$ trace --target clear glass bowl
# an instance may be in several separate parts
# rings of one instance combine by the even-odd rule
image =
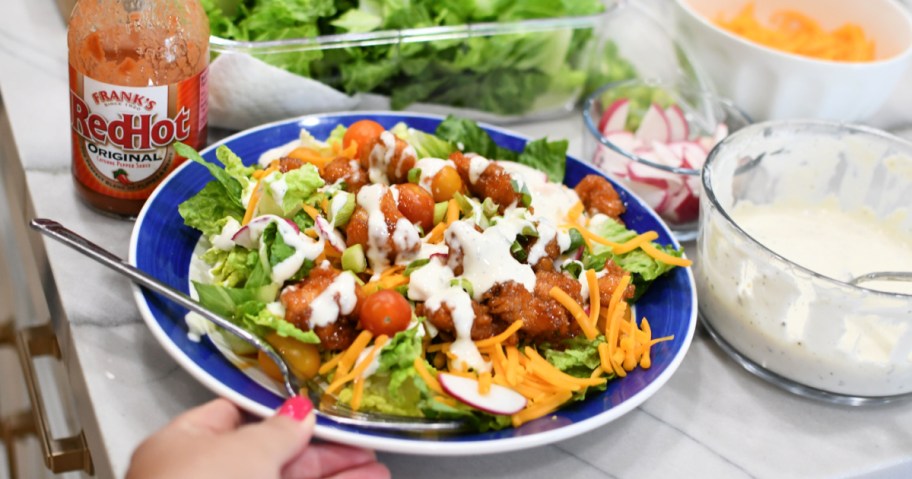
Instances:
[[[214,57],[210,69],[210,122],[218,127],[239,128],[297,115],[348,110],[406,110],[459,115],[496,124],[569,115],[584,92],[592,47],[597,43],[599,30],[616,6],[611,6],[598,15],[353,33],[269,41],[241,42],[212,36],[209,44]]]
[[[680,84],[650,79],[614,82],[604,85],[587,98],[582,110],[585,128],[583,157],[641,197],[669,226],[680,241],[694,240],[697,232],[700,190],[700,169],[713,146],[729,134],[751,123],[750,119],[735,105],[706,91]]]
[[[795,120],[753,124],[724,139],[710,154],[703,172],[704,196],[700,200],[701,213],[695,267],[701,321],[721,346],[746,369],[792,392],[841,404],[855,405],[885,402],[912,394],[912,295],[911,284],[880,285],[899,289],[893,293],[851,285],[850,278],[870,271],[851,271],[856,257],[864,268],[912,270],[912,255],[902,259],[912,246],[912,143],[866,127],[811,120]],[[907,242],[892,254],[876,245],[876,238],[885,231]],[[859,220],[866,218],[877,228],[833,228],[846,219]],[[757,215],[765,215],[767,228],[758,227]],[[802,251],[793,247],[810,238]],[[861,240],[849,240],[851,233],[859,233]]]

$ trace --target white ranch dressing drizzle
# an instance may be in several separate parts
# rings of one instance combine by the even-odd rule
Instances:
[[[449,308],[457,338],[450,344],[450,352],[455,356],[454,365],[458,368],[465,366],[479,372],[491,371],[491,364],[484,360],[471,338],[471,331],[475,317],[471,299],[465,291],[458,287],[453,286],[436,294],[427,300],[425,304],[432,311],[439,310],[444,304]]]
[[[413,252],[418,251],[421,240],[417,229],[410,221],[405,218],[400,218],[397,222],[392,236],[393,242],[399,252],[397,260],[404,258],[406,259],[414,256]]]
[[[371,182],[375,184],[389,184],[389,179],[387,175],[387,168],[395,153],[396,139],[394,135],[388,131],[383,131],[380,136],[380,141],[375,144],[369,156],[369,163],[368,176]]]
[[[352,314],[357,302],[357,296],[355,290],[355,277],[345,271],[334,278],[328,287],[324,290],[310,303],[311,314],[307,322],[311,328],[326,326],[335,322],[340,315]]]
[[[455,168],[455,163],[451,160],[446,160],[435,158],[423,158],[416,163],[414,167],[420,169],[420,175],[418,185],[431,193],[431,188],[433,179],[444,167],[449,166]]]
[[[229,216],[220,233],[212,237],[211,240],[213,247],[223,251],[229,251],[233,249],[235,245],[234,241],[232,239],[237,232],[241,229],[241,224],[234,218]]]
[[[475,184],[490,164],[491,162],[487,159],[479,155],[471,154],[466,156],[469,158],[469,180],[471,184]]]
[[[284,175],[281,175],[281,178],[276,179],[276,177],[280,175],[276,170],[265,177],[262,181],[267,185],[272,197],[277,205],[282,205],[284,201],[284,198],[288,190],[288,186]]]
[[[250,237],[254,240],[259,240],[267,226],[274,223],[277,227],[277,232],[281,237],[284,243],[296,250],[293,254],[273,267],[271,273],[272,282],[279,284],[283,283],[295,274],[301,267],[305,259],[314,260],[323,252],[325,242],[321,239],[316,241],[304,234],[295,230],[285,219],[275,215],[263,215],[248,223]],[[265,249],[266,245],[261,241],[259,251],[261,261],[268,262]]]
[[[411,274],[407,294],[409,299],[413,301],[426,301],[433,296],[439,294],[449,288],[450,282],[454,277],[453,271],[440,260],[436,259],[432,259],[425,265],[415,270]]]
[[[547,218],[541,217],[537,225],[538,238],[530,249],[528,256],[528,263],[534,265],[547,255],[546,248],[551,241],[557,239],[557,243],[560,251],[564,251],[569,248],[572,241],[568,233],[558,231],[557,227]]]
[[[373,184],[362,187],[359,191],[357,197],[357,203],[368,212],[368,245],[366,256],[374,271],[378,272],[388,265],[388,257],[387,239],[388,233],[385,218],[380,207],[381,200],[387,191],[387,187],[381,184]]]
[[[462,252],[463,277],[473,285],[473,296],[475,300],[480,300],[483,294],[496,284],[514,280],[528,291],[533,292],[536,280],[531,265],[518,262],[510,253],[510,248],[517,235],[525,228],[532,228],[531,222],[522,218],[510,217],[503,217],[493,226],[481,233],[475,230],[474,225],[464,221],[454,222],[445,233],[446,243]],[[451,267],[455,266],[455,255],[450,257]]]

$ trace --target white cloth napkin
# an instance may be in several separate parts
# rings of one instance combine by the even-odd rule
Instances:
[[[360,95],[350,96],[314,80],[294,74],[242,53],[220,54],[210,65],[208,82],[209,94],[208,124],[217,127],[240,130],[270,122],[301,115],[333,111],[342,111],[355,109],[361,101]]]

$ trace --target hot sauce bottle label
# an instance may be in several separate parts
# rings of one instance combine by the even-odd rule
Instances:
[[[196,76],[172,85],[145,87],[133,87],[107,84],[81,74],[70,65],[70,91],[73,153],[73,174],[83,185],[101,194],[116,198],[131,199],[146,199],[158,183],[185,159],[175,153],[171,145],[178,140],[198,149],[206,138],[206,69]]]

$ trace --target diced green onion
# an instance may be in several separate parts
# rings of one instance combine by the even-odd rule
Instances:
[[[365,271],[367,266],[362,244],[355,244],[345,249],[345,250],[342,254],[341,261],[343,269],[349,271],[356,273],[360,273]]]
[[[457,278],[450,280],[450,286],[456,286],[466,291],[470,297],[474,296],[473,293],[474,292],[473,287],[470,281],[464,278]]]
[[[444,220],[448,205],[448,202],[444,201],[445,202],[440,202],[435,204],[434,211],[434,217],[433,222],[435,225],[439,223]]]

